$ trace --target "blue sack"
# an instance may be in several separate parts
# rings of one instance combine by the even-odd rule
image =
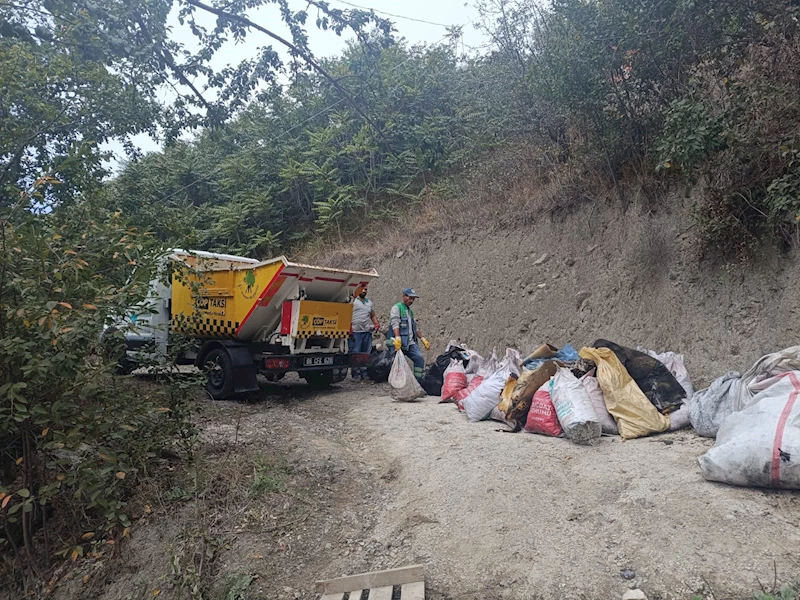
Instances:
[[[546,358],[526,359],[522,364],[522,368],[529,370],[535,370],[544,363],[551,360],[556,360],[564,362],[571,362],[578,361],[580,358],[577,351],[569,344],[564,344],[564,346],[553,356]]]

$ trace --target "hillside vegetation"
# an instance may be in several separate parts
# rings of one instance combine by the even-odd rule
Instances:
[[[797,6],[789,2],[558,1],[545,10],[526,0],[481,2],[482,26],[494,42],[490,53],[474,57],[458,56],[454,39],[435,46],[410,48],[386,35],[373,35],[324,65],[355,102],[346,102],[328,79],[317,74],[297,74],[286,90],[249,105],[227,124],[203,131],[193,143],[174,142],[162,152],[132,161],[108,189],[108,201],[172,242],[179,222],[192,245],[260,257],[315,240],[340,241],[343,235],[373,219],[391,223],[430,196],[458,200],[464,191],[458,185],[491,150],[523,147],[539,161],[542,182],[576,167],[590,183],[598,172],[613,185],[642,184],[655,204],[664,200],[663,192],[675,184],[700,183],[705,194],[694,215],[706,247],[742,259],[763,242],[788,243],[796,237],[800,184],[797,161],[798,92]]]

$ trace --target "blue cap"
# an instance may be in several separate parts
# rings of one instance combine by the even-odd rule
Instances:
[[[409,287],[410,288],[405,288],[403,291],[403,295],[414,298],[418,298],[419,296],[415,291],[414,289]]]

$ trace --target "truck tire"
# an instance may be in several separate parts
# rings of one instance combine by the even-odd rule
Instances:
[[[229,398],[234,395],[234,377],[232,361],[226,350],[221,348],[217,348],[210,351],[206,357],[203,365],[207,380],[206,389],[213,399],[217,400],[221,400]]]
[[[114,375],[121,376],[129,375],[140,366],[135,362],[126,357],[121,359],[120,359],[114,369]]]
[[[138,368],[139,365],[134,361],[128,358],[125,347],[117,348],[112,341],[112,337],[117,331],[117,327],[109,327],[100,335],[100,348],[105,358],[113,359],[118,357],[117,362],[113,370],[113,375],[122,376],[128,375]]]

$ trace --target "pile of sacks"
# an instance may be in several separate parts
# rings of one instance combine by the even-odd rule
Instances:
[[[441,402],[454,402],[470,421],[493,419],[507,423],[510,432],[524,431],[551,436],[564,436],[578,444],[593,444],[603,435],[619,435],[625,440],[692,426],[700,436],[716,437],[715,445],[698,459],[705,479],[736,485],[800,490],[800,345],[761,357],[746,373],[727,372],[705,389],[695,393],[681,355],[624,347],[601,338],[578,352],[568,344],[560,349],[545,343],[524,359],[517,350],[507,349],[501,361],[494,352],[487,358],[452,342],[419,384],[400,352],[394,358],[389,381],[396,399],[411,400],[427,395],[441,395]]]
[[[604,434],[630,439],[689,426],[689,404],[693,391],[682,357],[673,353],[658,354],[624,347],[602,339],[578,352],[568,344],[560,349],[545,343],[523,360],[518,350],[508,349],[500,362],[495,353],[485,359],[473,352],[466,361],[460,358],[452,359],[445,371],[441,394],[442,402],[454,402],[470,421],[494,419],[507,423],[513,432],[524,431],[553,436],[565,436],[575,443],[592,444]]]

